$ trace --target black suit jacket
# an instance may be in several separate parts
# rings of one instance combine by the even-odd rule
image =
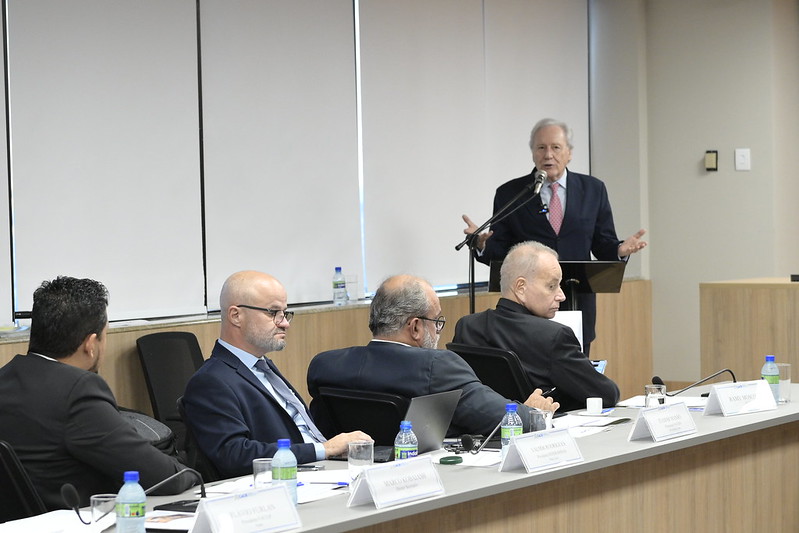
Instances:
[[[446,350],[426,349],[392,342],[372,341],[366,346],[360,346],[320,353],[311,361],[308,371],[308,388],[312,397],[311,408],[317,422],[323,422],[321,403],[317,400],[319,388],[323,386],[398,394],[407,398],[460,389],[462,393],[448,432],[448,436],[459,436],[466,433],[488,435],[500,421],[505,412],[505,405],[512,402],[481,383],[469,365],[455,353]],[[529,431],[530,409],[520,404],[518,409],[525,426]]]
[[[581,351],[576,336],[568,326],[534,315],[521,305],[501,297],[495,310],[490,310],[462,317],[456,325],[453,342],[477,346],[486,346],[510,350],[517,354],[533,386],[546,390],[554,386],[558,388],[551,396],[561,404],[560,410],[585,409],[587,397],[601,397],[605,407],[615,405],[619,398],[619,389],[612,380],[596,371],[588,359]]]
[[[189,381],[183,399],[187,421],[202,451],[214,465],[223,477],[241,476],[252,472],[252,462],[255,458],[272,457],[277,450],[277,439],[289,438],[293,444],[291,448],[299,463],[316,462],[316,452],[313,444],[304,442],[301,434],[293,420],[249,369],[233,354],[217,342],[211,356]],[[277,369],[269,359],[268,364],[277,375],[281,377],[300,399],[299,395]]]
[[[486,264],[493,260],[502,260],[513,245],[530,240],[541,242],[558,252],[560,261],[590,261],[592,253],[598,260],[609,261],[618,260],[618,246],[621,242],[617,237],[607,191],[603,182],[594,177],[568,171],[566,192],[566,209],[560,232],[557,236],[550,225],[539,198],[519,209],[506,219],[492,225],[493,236],[487,240],[483,255],[477,259]],[[583,340],[586,345],[595,338],[595,322],[596,306],[594,294],[579,294],[578,307],[583,313]],[[500,209],[533,180],[532,174],[509,181],[498,188],[494,200],[494,213]]]
[[[126,470],[139,470],[141,484],[145,489],[185,468],[178,460],[162,453],[137,434],[129,422],[119,414],[114,397],[107,384],[99,375],[60,362],[48,360],[36,355],[18,355],[0,370],[0,438],[12,445],[49,510],[66,508],[59,491],[65,482],[76,486],[82,506],[87,506],[91,494],[117,492],[123,483],[123,475]],[[155,492],[161,494],[175,494],[186,490],[196,482],[193,476],[184,474]]]

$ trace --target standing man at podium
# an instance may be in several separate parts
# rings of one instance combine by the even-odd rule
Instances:
[[[541,119],[532,130],[529,142],[535,167],[531,174],[511,180],[497,188],[494,200],[494,213],[499,210],[532,181],[537,171],[545,171],[546,179],[539,198],[527,203],[503,220],[492,224],[491,231],[480,234],[476,240],[476,254],[479,261],[489,265],[491,261],[502,261],[512,245],[527,241],[538,241],[555,250],[562,261],[589,261],[592,254],[597,260],[610,261],[624,260],[648,245],[641,239],[646,231],[642,229],[622,242],[617,237],[605,184],[595,177],[568,171],[567,166],[572,157],[572,131],[567,124],[551,119]],[[595,337],[596,301],[594,293],[580,293],[576,307],[583,312],[583,333],[584,353],[588,356],[590,343]],[[473,234],[478,228],[467,215],[462,216],[467,225],[464,233]],[[521,203],[528,199],[523,197],[517,202]]]

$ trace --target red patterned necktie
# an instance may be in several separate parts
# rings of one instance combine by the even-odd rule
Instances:
[[[551,189],[551,197],[549,207],[549,221],[555,233],[558,234],[560,230],[563,219],[563,210],[561,202],[557,192],[559,185],[558,183],[552,183],[550,187]]]

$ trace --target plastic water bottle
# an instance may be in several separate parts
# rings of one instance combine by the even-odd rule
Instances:
[[[291,443],[290,439],[278,439],[278,450],[273,457],[271,465],[272,473],[272,485],[281,484],[286,486],[293,504],[297,506],[297,460],[290,448]]]
[[[116,531],[119,533],[145,533],[146,494],[139,483],[139,475],[138,471],[126,471],[124,474],[124,483],[117,495],[115,504],[116,518]]]
[[[348,298],[346,286],[346,281],[341,267],[335,267],[335,272],[332,279],[333,295],[333,303],[336,305],[343,305],[347,303]]]
[[[402,460],[414,457],[416,457],[418,453],[418,441],[416,436],[412,430],[412,422],[405,420],[400,422],[400,431],[396,436],[394,445],[395,449],[395,460]]]
[[[517,412],[517,403],[508,403],[506,406],[506,412],[502,419],[500,433],[502,449],[502,457],[506,456],[512,436],[517,435],[521,435],[523,432],[523,424],[521,418]]]
[[[766,361],[761,370],[761,376],[770,386],[773,396],[774,394],[775,401],[779,402],[779,370],[775,362],[775,355],[766,355]]]

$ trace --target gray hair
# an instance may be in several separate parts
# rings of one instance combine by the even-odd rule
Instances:
[[[520,277],[529,277],[534,273],[537,267],[539,256],[543,253],[550,253],[557,259],[558,255],[556,251],[549,247],[536,241],[526,241],[513,246],[506,256],[502,264],[500,272],[500,290],[502,294],[506,294],[510,289],[513,282]]]
[[[550,126],[556,126],[562,129],[566,138],[569,149],[573,150],[573,130],[564,122],[549,118],[544,118],[536,123],[533,128],[530,135],[529,146],[532,152],[534,149],[534,139],[536,134],[545,127]]]
[[[391,278],[382,283],[376,292],[370,307],[369,328],[374,336],[389,336],[399,332],[410,319],[419,316],[425,316],[430,311],[431,303],[428,298],[424,281],[417,278],[410,278],[398,287],[387,286]]]

